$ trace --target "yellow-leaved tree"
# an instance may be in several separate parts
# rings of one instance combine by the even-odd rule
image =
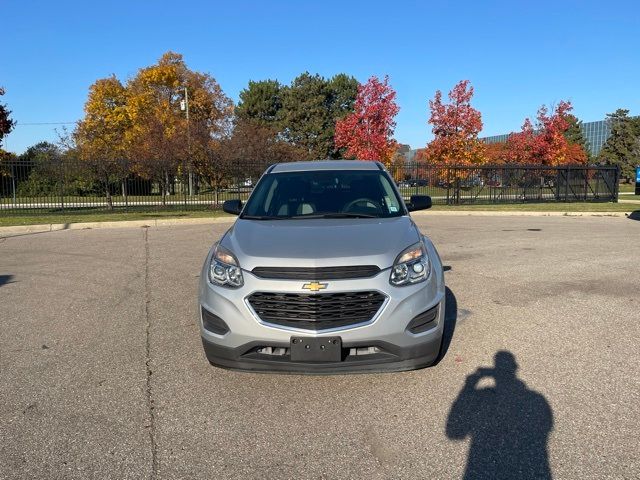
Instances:
[[[99,182],[105,192],[109,208],[113,208],[111,192],[113,185],[124,181],[128,173],[129,160],[127,155],[126,134],[131,127],[131,121],[128,111],[128,91],[115,76],[97,80],[90,88],[89,95],[84,107],[85,115],[83,119],[79,121],[73,135],[79,157],[91,179]]]
[[[124,84],[114,76],[96,81],[90,88],[83,119],[78,124],[72,136],[82,163],[93,179],[101,183],[106,193],[108,205],[112,207],[112,191],[121,181],[123,195],[127,195],[125,178],[132,174],[156,182],[160,187],[163,205],[175,184],[174,179],[180,176],[182,188],[192,187],[188,173],[211,170],[217,156],[211,153],[219,149],[221,138],[228,136],[233,112],[233,103],[224,93],[214,78],[207,74],[189,70],[181,55],[167,51],[155,65],[140,69],[134,77]]]
[[[163,203],[173,184],[172,178],[179,175],[183,180],[182,185],[188,185],[187,175],[193,170],[201,170],[212,158],[211,151],[228,131],[233,111],[233,103],[223,92],[218,83],[210,75],[189,70],[181,55],[168,51],[160,59],[157,64],[141,69],[135,77],[128,82],[128,111],[132,124],[126,135],[132,156],[134,171],[141,176],[158,182],[163,195]]]

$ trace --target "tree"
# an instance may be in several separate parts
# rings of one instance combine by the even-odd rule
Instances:
[[[0,103],[0,150],[1,150],[3,138],[7,135],[14,129],[15,123],[9,116],[11,113],[4,104]],[[0,86],[0,96],[3,96],[5,94],[5,90]]]
[[[482,128],[481,113],[470,105],[474,92],[473,88],[468,80],[462,80],[448,93],[449,103],[443,103],[441,90],[436,91],[434,99],[429,101],[429,106],[431,113],[428,123],[433,125],[432,131],[435,137],[428,145],[424,155],[429,162],[458,165],[469,165],[482,163],[484,159],[485,144],[478,139],[478,135]]]
[[[115,182],[124,180],[129,173],[129,164],[127,152],[126,135],[131,126],[131,119],[128,109],[128,91],[114,75],[107,78],[98,80],[89,88],[89,95],[84,107],[85,117],[79,122],[73,135],[80,159],[92,178],[100,183],[106,196],[108,207],[112,209],[111,185]]]
[[[25,166],[17,174],[18,190],[20,194],[33,196],[36,195],[48,195],[60,193],[60,180],[64,174],[62,163],[62,153],[57,145],[49,142],[43,141],[29,147],[25,152],[18,156],[18,160]]]
[[[344,152],[335,146],[334,137],[335,122],[353,110],[358,84],[356,79],[345,74],[338,74],[329,79],[305,72],[294,79],[289,86],[284,86],[276,80],[250,81],[247,87],[240,94],[240,100],[235,112],[238,118],[256,122],[275,131],[290,144],[305,149],[309,158],[341,158]]]
[[[240,92],[238,104],[235,111],[236,115],[243,120],[249,120],[273,127],[275,127],[282,107],[282,102],[283,86],[276,80],[264,80],[262,81],[249,81],[248,87]]]
[[[494,165],[509,163],[508,157],[508,153],[505,142],[497,142],[493,143],[486,143],[484,149],[484,155],[487,163]]]
[[[587,154],[589,157],[589,145],[587,140],[583,133],[582,126],[582,121],[578,119],[575,115],[571,114],[567,114],[565,118],[567,122],[567,128],[564,133],[566,139],[570,144],[576,145],[582,148]]]
[[[281,134],[287,141],[294,145],[306,149],[309,157],[318,159],[335,158],[340,158],[341,153],[334,140],[336,120],[343,117],[351,111],[357,88],[357,82],[354,78],[341,74],[327,80],[319,75],[312,75],[306,72],[293,79],[292,84],[283,90],[283,103],[278,122]]]
[[[333,148],[327,157],[337,159],[344,158],[346,152],[344,148],[338,147],[335,143],[335,126],[336,122],[353,112],[360,83],[353,77],[342,73],[334,76],[328,82],[329,96],[329,104],[332,120],[330,127],[331,131]]]
[[[291,143],[307,150],[309,156],[317,158],[327,158],[331,150],[332,136],[328,129],[331,119],[327,100],[328,92],[326,81],[319,75],[311,75],[307,71],[293,80],[290,86],[285,89],[283,97],[283,108],[281,118],[282,131],[284,138]]]
[[[538,109],[535,127],[527,117],[520,132],[510,134],[506,143],[506,154],[510,163],[556,166],[570,164],[585,164],[587,160],[587,154],[582,146],[570,142],[565,135],[570,125],[569,118],[572,107],[571,102],[561,101],[550,113],[548,108],[543,105]]]
[[[533,160],[537,163],[545,165],[561,165],[571,163],[586,163],[586,154],[577,161],[569,157],[569,143],[565,135],[569,125],[567,118],[569,113],[573,108],[570,102],[564,101],[560,101],[556,108],[550,113],[544,105],[538,110],[537,119],[537,131],[535,137],[535,148]]]
[[[398,144],[391,158],[392,159],[385,164],[387,168],[396,182],[399,182],[411,178],[411,170],[407,168],[406,161],[406,156],[410,149],[409,145],[403,144]]]
[[[128,108],[132,126],[127,133],[127,139],[134,154],[134,170],[143,177],[155,180],[160,184],[164,203],[174,176],[182,173],[183,179],[193,163],[206,158],[213,142],[218,141],[228,133],[234,105],[211,75],[190,71],[179,54],[167,51],[155,65],[141,69],[135,77],[127,83],[127,89],[129,93]],[[180,106],[184,98],[185,87],[188,95],[190,116],[188,121]]]
[[[133,173],[159,184],[163,202],[174,187],[175,176],[181,176],[183,189],[187,184],[187,174],[191,191],[191,171],[209,163],[219,148],[219,143],[230,134],[234,103],[224,94],[214,78],[209,75],[188,69],[181,55],[167,51],[155,65],[140,69],[124,86],[115,76],[96,81],[91,87],[85,107],[85,116],[78,124],[72,136],[82,163],[93,179],[99,181],[111,206],[111,189],[114,183]],[[188,99],[188,112],[184,110]]]
[[[611,165],[618,165],[621,170],[621,176],[629,183],[635,175],[635,167],[640,164],[640,117],[629,117],[629,110],[623,109],[618,109],[613,113],[607,114],[607,119],[609,123],[611,131],[610,135],[606,141],[598,157],[599,162]]]
[[[228,185],[233,178],[237,182],[248,177],[258,177],[268,165],[278,162],[304,160],[307,152],[284,141],[273,128],[255,120],[243,118],[236,118],[233,128],[229,135],[217,142],[212,142],[206,159],[199,161],[196,165],[198,173],[202,176],[217,190]]]
[[[308,152],[304,149],[290,144],[281,139],[276,130],[253,120],[238,119],[234,127],[232,135],[222,141],[220,145],[217,165],[213,166],[212,171],[221,165],[226,172],[237,178],[258,177],[268,165],[279,162],[296,161],[309,159]]]
[[[358,87],[358,91],[354,106],[354,112],[337,121],[335,132],[335,142],[337,147],[346,149],[346,155],[353,158],[381,161],[388,164],[391,160],[398,144],[393,138],[394,131],[396,124],[394,119],[400,109],[395,102],[396,93],[388,83],[388,75],[381,81],[373,75],[365,84]]]
[[[575,143],[568,143],[566,151],[565,160],[565,164],[572,165],[584,165],[588,163],[591,157],[588,151],[584,149],[582,145]]]
[[[14,172],[11,165],[16,161],[17,157],[14,153],[7,152],[0,148],[0,182],[2,182],[2,177],[10,177],[14,176]],[[1,188],[2,183],[0,183]]]
[[[510,134],[505,145],[505,150],[507,163],[527,165],[537,163],[533,160],[536,154],[536,133],[532,123],[529,118],[526,118],[521,128],[520,132]]]

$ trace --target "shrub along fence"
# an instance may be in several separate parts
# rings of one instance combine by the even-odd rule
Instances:
[[[203,175],[187,168],[157,173],[149,179],[123,169],[119,173],[91,170],[77,160],[60,158],[48,163],[13,161],[0,164],[0,215],[35,213],[85,212],[90,211],[147,211],[220,209],[225,200],[239,198],[246,199],[263,171],[269,166],[265,163],[253,162],[211,170],[210,175]],[[415,194],[430,195],[434,204],[449,205],[542,202],[567,202],[584,201],[605,202],[618,201],[619,168],[608,166],[565,166],[557,167],[539,166],[485,165],[476,167],[427,165],[420,163],[406,163],[400,166],[392,165],[389,170],[405,199]]]

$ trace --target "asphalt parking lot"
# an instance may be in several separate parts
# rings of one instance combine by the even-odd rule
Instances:
[[[450,291],[448,319],[449,349],[438,366],[414,372],[341,376],[291,376],[238,373],[212,367],[205,361],[196,324],[196,284],[207,249],[229,224],[51,232],[0,239],[0,478],[462,478],[480,478],[486,470],[514,478],[640,478],[640,220],[604,217],[452,217],[423,215],[415,219],[440,250]]]

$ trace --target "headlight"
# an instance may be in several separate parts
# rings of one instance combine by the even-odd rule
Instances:
[[[214,252],[211,259],[209,271],[209,278],[212,283],[223,286],[237,288],[243,286],[243,278],[241,269],[237,260],[232,252],[218,244],[214,245]]]
[[[430,270],[430,263],[423,242],[419,242],[406,249],[398,255],[391,269],[389,282],[395,286],[400,286],[418,283],[425,280],[429,276]]]

